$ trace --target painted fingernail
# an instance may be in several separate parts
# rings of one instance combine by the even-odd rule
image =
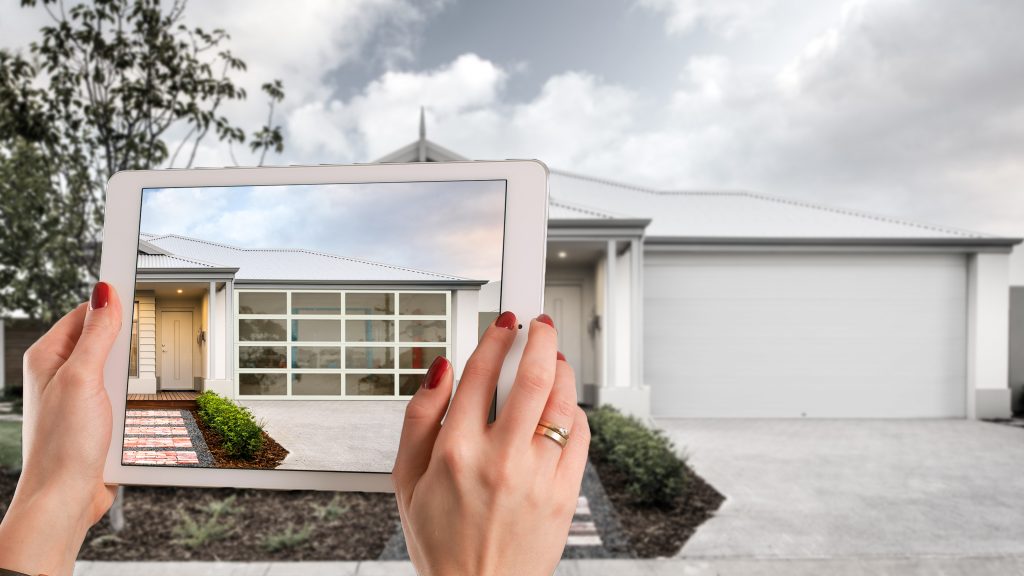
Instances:
[[[538,321],[546,324],[554,328],[554,324],[552,318],[546,314],[542,314],[537,317]]]
[[[510,311],[505,311],[500,314],[495,321],[495,325],[498,327],[507,329],[512,330],[516,323],[516,317],[514,313]]]
[[[565,358],[564,354],[559,351],[557,351],[557,360],[562,361],[566,361],[566,356]]]
[[[101,281],[96,283],[93,289],[90,302],[90,309],[93,310],[104,308],[108,304],[110,291],[110,286],[106,283]]]
[[[430,390],[436,388],[439,384],[446,371],[449,364],[448,360],[444,356],[439,356],[435,358],[424,377],[421,387]]]

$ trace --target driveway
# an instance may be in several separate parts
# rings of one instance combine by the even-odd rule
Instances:
[[[714,518],[702,526],[679,553],[683,557],[778,558],[820,558],[898,556],[979,556],[1024,554],[1024,429],[982,422],[934,420],[730,420],[656,419],[703,477],[728,498]]]
[[[394,464],[407,400],[370,401],[292,400],[286,401],[264,400],[239,402],[252,410],[258,420],[264,420],[266,433],[290,452],[278,469],[378,472],[390,472]]]

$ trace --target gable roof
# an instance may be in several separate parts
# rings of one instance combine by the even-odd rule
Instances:
[[[140,252],[138,256],[138,267],[141,272],[147,269],[186,269],[201,270],[209,268],[236,268],[235,282],[268,282],[373,284],[392,283],[463,285],[481,285],[485,282],[450,275],[430,272],[304,249],[248,249],[175,234],[159,235],[142,233],[139,240],[166,252],[166,254],[147,254]]]

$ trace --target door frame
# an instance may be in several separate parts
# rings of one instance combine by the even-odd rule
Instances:
[[[167,307],[159,307],[156,311],[160,319],[160,326],[156,331],[156,350],[162,350],[163,324],[162,314],[165,312],[186,312],[192,314],[193,328],[193,335],[195,331],[196,306],[191,306],[175,305]],[[181,389],[175,388],[169,390],[171,391],[196,391],[195,374],[195,349],[193,348],[192,376],[191,387]],[[157,388],[157,392],[163,391],[163,364],[161,359],[160,371],[158,371]],[[190,337],[190,344],[192,340]]]

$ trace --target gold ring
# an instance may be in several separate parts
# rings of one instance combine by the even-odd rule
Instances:
[[[562,449],[566,446],[568,439],[556,431],[541,425],[538,425],[535,430],[535,433],[549,438],[556,442]]]
[[[561,427],[549,422],[541,420],[538,425],[546,428],[555,432],[563,437],[567,440],[569,436],[569,431],[567,428]]]

